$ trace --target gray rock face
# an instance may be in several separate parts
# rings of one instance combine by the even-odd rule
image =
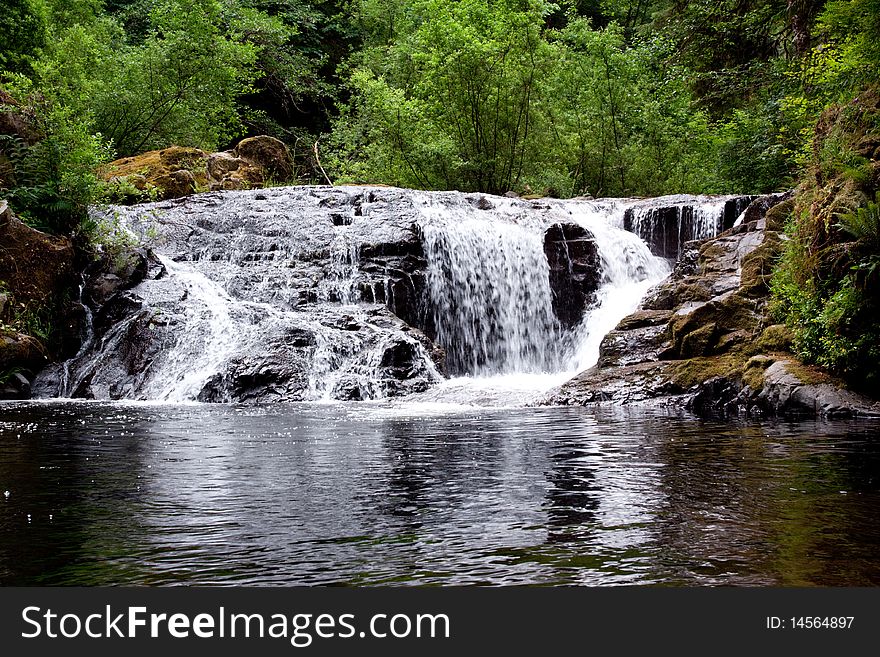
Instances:
[[[765,371],[763,389],[751,395],[753,401],[757,406],[776,414],[798,414],[811,416],[838,417],[869,416],[880,417],[880,403],[853,392],[828,383],[811,384],[803,381],[791,371],[793,363],[789,360],[781,359],[770,364]]]
[[[557,274],[549,281],[559,299],[579,294],[578,304],[560,304],[557,310],[571,326],[578,322],[598,281],[600,263],[589,233],[568,219],[561,203],[542,203],[454,193],[426,193],[390,188],[330,187],[297,187],[215,192],[151,204],[110,208],[108,216],[144,246],[103,260],[86,271],[83,302],[89,310],[92,333],[75,358],[46,369],[35,383],[35,394],[42,396],[253,402],[322,399],[364,399],[421,392],[444,376],[445,354],[434,342],[436,314],[425,291],[427,263],[423,237],[424,226],[437,222],[455,224],[448,217],[529,224],[529,230],[546,231],[554,254],[567,253],[567,261],[556,258]]]
[[[581,320],[587,307],[595,301],[595,294],[601,283],[601,261],[596,243],[589,231],[576,224],[557,223],[550,226],[545,233],[544,242],[544,250],[550,270],[550,284],[553,294],[553,310],[562,325],[569,329],[575,327]]]

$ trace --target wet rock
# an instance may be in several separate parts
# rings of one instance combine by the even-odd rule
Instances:
[[[367,398],[423,390],[441,378],[443,354],[424,333],[392,313],[418,320],[425,265],[420,238],[414,227],[412,201],[399,190],[274,188],[261,191],[210,193],[183,199],[110,210],[154,247],[102,260],[87,271],[83,298],[92,313],[94,332],[86,349],[73,360],[43,372],[37,388],[41,396],[63,395],[101,399],[196,399],[208,402],[274,402],[332,397]],[[353,303],[339,304],[342,289],[358,290]],[[346,222],[334,221],[334,215],[348,217]],[[366,290],[379,293],[367,299]]]
[[[587,307],[595,302],[595,294],[601,284],[602,272],[598,248],[592,235],[585,228],[573,223],[567,224],[555,223],[546,230],[544,238],[544,252],[547,258],[550,272],[550,285],[553,295],[553,309],[556,316],[564,327],[571,328],[579,324]]]
[[[692,198],[680,196],[666,196],[640,202],[626,209],[624,215],[624,225],[625,229],[638,234],[649,246],[656,256],[677,260],[689,241],[711,237],[731,228],[740,214],[746,209],[755,197],[738,196],[734,197],[703,197],[710,206],[708,210],[699,205],[694,205]]]
[[[813,377],[798,374],[797,369],[804,369],[792,360],[781,359],[769,365],[765,371],[763,389],[754,395],[752,400],[757,406],[777,415],[801,415],[831,417],[842,417],[865,416],[880,417],[880,402],[870,399],[844,388],[840,383],[821,373],[812,372]],[[816,377],[813,382],[808,382],[804,379]]]

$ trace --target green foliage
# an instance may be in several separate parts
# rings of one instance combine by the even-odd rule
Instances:
[[[73,115],[71,111],[37,95],[30,95],[21,99],[26,107],[25,112],[38,123],[32,128],[43,137],[34,144],[29,144],[19,135],[0,135],[0,153],[6,157],[11,166],[11,171],[6,180],[0,181],[0,194],[9,200],[10,206],[30,225],[56,233],[67,234],[74,233],[87,214],[88,206],[100,199],[102,189],[95,172],[98,165],[110,158],[110,150],[100,137],[91,133],[87,122]]]
[[[833,0],[826,3],[817,21],[817,31],[823,39],[823,45],[814,51],[810,80],[810,84],[821,89],[829,100],[841,100],[856,93],[867,84],[880,80],[880,0]]]
[[[872,290],[877,289],[880,282],[880,191],[877,195],[877,202],[870,201],[853,212],[840,215],[840,222],[837,226],[855,240],[854,250],[855,262],[853,269],[853,280],[856,286],[863,290]]]
[[[525,173],[538,118],[539,80],[549,72],[554,49],[540,35],[546,6],[540,2],[517,3],[511,2],[488,3],[478,0],[427,0],[412,3],[417,13],[426,17],[412,32],[392,41],[381,61],[369,52],[364,59],[374,63],[374,71],[363,65],[355,70],[350,80],[356,94],[351,107],[358,125],[340,128],[346,136],[359,131],[367,149],[367,170],[372,179],[419,187],[471,189],[499,193],[518,185]]]
[[[796,281],[791,269],[783,263],[773,278],[772,289],[776,302],[776,313],[792,330],[794,337],[794,350],[805,362],[819,365],[843,377],[856,387],[870,390],[880,383],[880,328],[876,320],[878,307],[876,298],[855,283],[854,277],[848,276],[835,284],[830,284],[823,288],[804,287]]]
[[[545,108],[556,139],[545,146],[553,156],[565,162],[574,192],[607,195],[654,195],[679,191],[704,192],[715,185],[714,179],[706,174],[706,160],[712,160],[709,124],[705,114],[692,110],[682,70],[665,59],[668,44],[658,39],[637,48],[626,48],[624,33],[613,24],[603,31],[593,30],[586,20],[574,20],[558,34],[556,64],[551,86],[545,96]]]
[[[93,128],[112,141],[119,155],[131,155],[144,150],[163,147],[173,143],[210,149],[242,131],[235,103],[238,97],[247,90],[255,75],[256,46],[245,42],[236,22],[225,32],[223,6],[218,0],[155,0],[150,13],[150,29],[142,45],[129,45],[120,26],[108,16],[95,15],[90,22],[57,26],[53,47],[38,69],[41,81],[62,103],[92,117]]]
[[[363,2],[361,18],[370,35],[349,80],[354,94],[334,128],[330,165],[338,178],[432,188],[449,188],[493,192],[530,188],[560,195],[591,193],[617,195],[709,190],[717,182],[704,176],[706,158],[712,160],[708,121],[703,113],[691,111],[684,72],[664,60],[664,45],[659,39],[638,48],[628,48],[624,32],[613,24],[604,30],[594,30],[588,21],[572,16],[562,30],[547,30],[544,24],[553,7],[543,2],[462,2],[414,0],[396,2],[381,17],[372,3]]]
[[[742,193],[765,193],[791,186],[793,175],[793,151],[786,148],[777,104],[771,101],[759,106],[754,106],[749,110],[735,109],[728,120],[719,122],[717,129],[719,177],[727,182],[727,188]]]
[[[47,13],[45,5],[39,0],[0,0],[0,16],[2,16],[2,28],[0,28],[0,69],[14,73],[26,74],[31,72],[31,65],[39,49],[44,46],[47,34]]]

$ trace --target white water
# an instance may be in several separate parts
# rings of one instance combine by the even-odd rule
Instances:
[[[657,209],[673,207],[676,211],[677,217],[674,229],[677,233],[676,238],[679,253],[685,241],[707,239],[717,236],[721,231],[727,197],[664,197],[645,204],[635,203],[631,205],[633,220],[632,231],[643,237],[660,232],[664,234],[670,229],[668,217],[662,217]],[[689,227],[688,235],[682,234],[685,226]]]
[[[178,334],[176,343],[166,351],[164,360],[158,371],[154,373],[150,386],[147,390],[149,398],[170,401],[186,401],[194,399],[211,376],[220,370],[222,365],[234,351],[243,336],[237,323],[232,318],[233,307],[237,302],[231,299],[222,287],[194,269],[177,263],[168,258],[159,256],[169,275],[179,278],[187,289],[186,315],[182,332]]]
[[[319,283],[319,300],[326,302],[338,302],[343,305],[353,305],[359,301],[361,295],[358,287],[359,259],[359,245],[352,240],[347,231],[340,229],[330,246],[330,270],[326,278]]]
[[[559,369],[558,340],[560,329],[552,308],[552,294],[549,283],[549,268],[543,249],[543,232],[511,223],[459,217],[453,215],[423,226],[425,250],[428,259],[427,286],[433,309],[438,342],[446,350],[448,367],[451,372],[477,375],[551,372]]]
[[[446,403],[469,406],[519,406],[598,362],[601,340],[622,319],[634,311],[647,291],[671,272],[667,260],[652,255],[647,245],[638,236],[623,229],[624,202],[564,202],[553,207],[542,222],[529,221],[504,206],[488,220],[448,209],[434,215],[423,228],[428,266],[428,292],[434,305],[438,342],[447,350],[451,373],[461,374],[416,397],[422,405]],[[553,221],[573,221],[587,229],[595,239],[602,264],[602,283],[593,306],[587,310],[582,322],[574,331],[566,334],[553,314],[548,264],[543,249],[544,231]]]
[[[653,256],[645,243],[637,235],[622,229],[622,213],[596,207],[585,206],[573,215],[573,219],[593,234],[603,266],[603,283],[597,293],[597,301],[595,307],[587,312],[577,332],[575,353],[568,363],[568,371],[579,372],[595,365],[598,361],[601,341],[622,319],[636,310],[641,300],[650,288],[664,279],[670,272],[669,263],[664,259]]]

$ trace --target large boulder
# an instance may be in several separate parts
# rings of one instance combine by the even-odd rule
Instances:
[[[291,179],[293,172],[293,162],[287,146],[279,140],[269,136],[263,135],[244,139],[233,149],[233,154],[241,160],[263,172],[267,180],[284,181]]]
[[[27,226],[16,217],[5,201],[0,201],[0,279],[12,293],[17,304],[26,306],[42,303],[58,291],[64,289],[76,276],[74,269],[74,249],[70,239],[52,236]]]

